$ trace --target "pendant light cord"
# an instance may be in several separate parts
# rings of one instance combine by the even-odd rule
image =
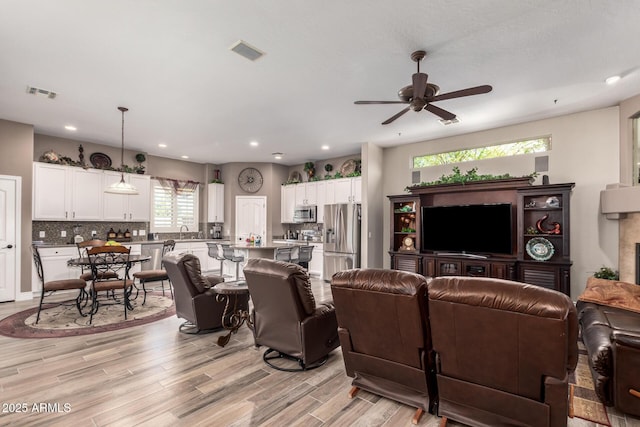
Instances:
[[[125,107],[118,107],[118,108],[122,113],[122,120],[121,145],[121,172],[124,172],[124,159],[123,161],[124,155],[124,113],[129,109]]]

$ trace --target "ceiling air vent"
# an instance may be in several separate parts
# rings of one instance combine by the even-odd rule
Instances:
[[[30,86],[27,86],[27,93],[32,95],[39,96],[45,96],[50,99],[55,99],[58,93],[44,89],[34,87]]]
[[[265,53],[250,45],[242,40],[240,40],[230,47],[230,50],[252,61],[256,60],[263,56]]]

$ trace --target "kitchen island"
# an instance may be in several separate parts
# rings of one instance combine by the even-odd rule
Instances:
[[[244,279],[243,269],[248,259],[257,258],[275,259],[275,249],[284,247],[287,248],[296,248],[304,244],[303,242],[290,243],[276,242],[270,240],[263,241],[259,244],[253,244],[237,241],[238,243],[229,245],[234,249],[235,253],[244,257],[244,262],[240,263],[238,279]],[[224,261],[223,276],[228,277],[235,277],[235,263]]]

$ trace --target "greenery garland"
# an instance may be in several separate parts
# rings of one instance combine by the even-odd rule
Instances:
[[[429,182],[423,182],[405,188],[405,191],[409,192],[412,188],[427,186],[432,186],[446,184],[463,184],[469,182],[506,179],[513,178],[510,174],[493,175],[491,174],[477,174],[477,168],[473,168],[462,174],[458,166],[453,167],[453,173],[446,175],[442,175],[439,179]],[[524,176],[533,179],[538,175],[535,172]]]

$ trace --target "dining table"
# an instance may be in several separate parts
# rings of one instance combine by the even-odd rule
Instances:
[[[91,263],[88,257],[81,257],[77,258],[73,258],[67,261],[67,265],[71,267],[90,267]],[[142,263],[147,262],[151,260],[151,255],[129,255],[128,262],[131,266],[137,263]]]

